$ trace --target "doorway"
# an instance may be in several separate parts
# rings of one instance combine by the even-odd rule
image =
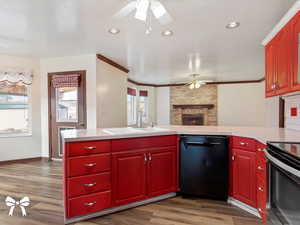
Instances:
[[[63,154],[63,148],[62,144],[61,131],[71,129],[86,129],[86,71],[69,71],[65,72],[48,73],[48,92],[49,114],[49,153],[50,159],[61,159]]]

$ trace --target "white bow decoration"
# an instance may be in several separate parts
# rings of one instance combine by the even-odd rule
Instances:
[[[20,207],[22,212],[22,216],[26,216],[27,215],[26,212],[25,207],[29,206],[30,202],[30,201],[29,197],[26,196],[24,197],[19,201],[14,200],[13,198],[8,196],[9,197],[6,197],[5,201],[7,206],[10,207],[11,207],[9,211],[9,216],[12,216],[14,211],[15,207],[18,206]]]

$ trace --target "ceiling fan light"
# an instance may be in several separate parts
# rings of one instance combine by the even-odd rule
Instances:
[[[158,19],[164,16],[167,12],[165,8],[160,2],[156,1],[152,1],[151,4],[151,9],[155,17],[156,18]]]
[[[195,88],[195,84],[193,83],[192,82],[189,86],[190,89],[194,89]]]
[[[201,87],[201,83],[197,81],[195,84],[195,88],[200,88]]]
[[[150,4],[149,0],[139,0],[137,3],[136,7],[136,11],[135,18],[139,20],[146,21],[147,16],[147,12]]]

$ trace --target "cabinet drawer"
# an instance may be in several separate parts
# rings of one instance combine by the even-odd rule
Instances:
[[[99,211],[110,207],[111,205],[111,192],[109,191],[105,191],[107,192],[102,192],[84,196],[71,199],[68,202],[68,217],[74,217],[83,215]]]
[[[85,175],[93,174],[101,172],[108,171],[111,169],[110,156],[110,154],[98,154],[100,155],[86,156],[76,157],[67,159],[67,171],[68,177],[80,176]]]
[[[90,141],[86,142],[74,142],[68,143],[68,147],[67,156],[71,157],[74,156],[81,156],[93,154],[110,152],[111,145],[110,141]]]
[[[234,148],[237,148],[251,151],[255,151],[255,141],[252,139],[251,138],[237,137],[233,136],[235,137],[232,137],[232,139],[233,143],[232,143]]]
[[[107,173],[102,173],[100,174],[83,176],[79,177],[69,178],[67,182],[68,188],[68,197],[71,198],[78,196],[83,195],[89,194],[101,191],[109,190],[111,187],[111,177],[109,172],[105,172]]]
[[[177,135],[169,135],[165,136],[148,137],[138,138],[134,138],[124,139],[112,140],[112,151],[123,151],[137,149],[148,148],[157,147],[176,146],[177,144]]]

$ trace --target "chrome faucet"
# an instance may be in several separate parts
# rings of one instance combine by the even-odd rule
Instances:
[[[139,110],[138,113],[137,127],[140,128],[144,127],[143,126],[143,111]]]

